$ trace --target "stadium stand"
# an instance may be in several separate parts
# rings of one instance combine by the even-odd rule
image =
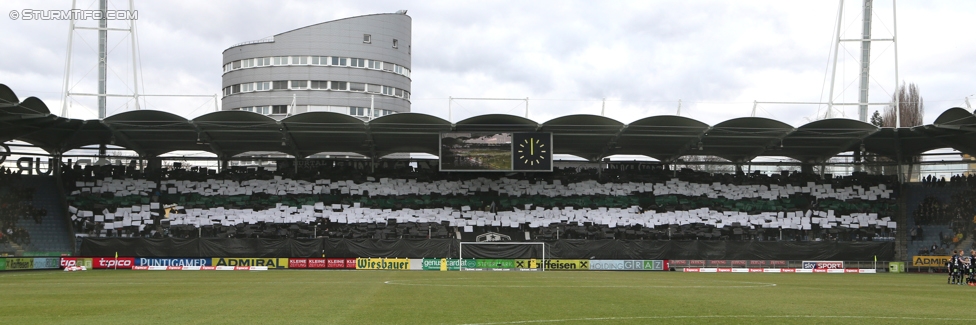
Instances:
[[[914,239],[910,242],[908,251],[920,255],[934,255],[943,256],[956,249],[972,249],[974,224],[976,217],[976,177],[959,175],[953,175],[948,181],[943,178],[937,178],[930,176],[924,177],[922,182],[906,185],[911,189],[910,193],[906,198],[908,208],[907,215],[911,216],[908,221],[910,229],[914,229]]]
[[[256,168],[233,168],[223,173],[197,168],[164,170],[154,175],[144,175],[134,169],[117,166],[63,168],[63,176],[75,230],[81,236],[110,237],[134,237],[361,238],[385,239],[404,238],[459,238],[473,241],[475,236],[489,231],[509,235],[513,240],[598,239],[807,240],[891,240],[893,236],[896,192],[893,177],[861,175],[823,179],[811,174],[712,174],[687,170],[593,170],[561,169],[545,174],[445,173],[405,166],[382,168],[368,174],[354,164],[338,165],[303,173],[275,173]]]

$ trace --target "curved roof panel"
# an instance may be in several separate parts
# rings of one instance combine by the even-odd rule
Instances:
[[[976,115],[958,107],[952,107],[938,116],[933,123],[936,125],[963,125],[976,126]]]
[[[14,92],[9,87],[4,84],[0,83],[0,107],[9,105],[13,105],[20,102],[18,98]]]
[[[744,117],[725,121],[715,125],[706,132],[702,138],[700,148],[695,155],[711,155],[727,159],[734,162],[750,160],[777,146],[782,146],[782,139],[793,131],[793,127],[780,121],[759,117]]]
[[[455,123],[455,129],[458,131],[504,131],[525,132],[534,131],[539,127],[538,123],[532,120],[518,116],[502,114],[489,114],[487,115],[475,116]]]
[[[608,143],[614,142],[623,128],[623,124],[616,120],[601,116],[593,115],[568,115],[550,120],[544,123],[540,131],[545,132],[552,132],[554,154],[568,154],[594,161],[608,155],[607,148]]]
[[[611,145],[608,151],[608,156],[617,154],[634,155],[645,155],[663,161],[674,159],[693,149],[697,149],[697,144],[700,139],[709,128],[707,124],[687,117],[667,115],[648,117],[632,122],[623,130],[615,143]]]
[[[774,147],[764,154],[785,156],[802,161],[820,161],[836,155],[842,152],[850,151],[858,147],[864,138],[880,130],[876,126],[856,120],[839,118],[814,121],[799,127],[784,137],[780,147]]]
[[[43,115],[50,114],[50,112],[48,108],[41,100],[36,97],[29,97],[16,106],[24,111],[20,114],[39,114]]]
[[[867,152],[904,160],[930,150],[948,147],[976,156],[976,116],[961,108],[952,108],[940,115],[933,124],[908,128],[882,128],[849,119],[831,119],[812,122],[796,128],[775,120],[751,117],[728,120],[711,127],[697,120],[678,116],[652,116],[625,125],[607,117],[588,115],[573,115],[556,118],[542,124],[517,116],[498,114],[477,116],[452,124],[435,116],[413,113],[394,114],[365,122],[348,115],[324,112],[304,113],[278,121],[266,116],[246,111],[227,111],[211,113],[189,120],[166,112],[145,110],[121,113],[101,120],[80,120],[52,116],[40,100],[28,98],[25,102],[0,107],[0,141],[21,140],[53,153],[64,152],[87,145],[112,144],[130,149],[144,156],[153,156],[176,150],[204,150],[225,158],[247,151],[276,151],[300,157],[322,152],[353,152],[379,158],[390,153],[419,152],[438,154],[440,134],[444,132],[552,132],[555,153],[574,155],[593,161],[612,155],[643,155],[667,162],[686,155],[711,155],[737,162],[746,162],[757,156],[784,156],[807,162],[823,161],[840,153],[863,146]],[[13,100],[16,96],[5,86],[0,85],[0,100]]]
[[[369,132],[376,147],[377,154],[381,156],[392,153],[426,153],[436,155],[440,154],[438,148],[440,133],[450,131],[452,126],[450,122],[434,116],[420,113],[399,113],[385,116],[369,121]]]
[[[287,139],[286,143],[293,143],[292,156],[306,156],[321,152],[351,152],[362,151],[367,138],[365,122],[350,115],[331,112],[309,112],[288,117],[281,121],[281,138]]]

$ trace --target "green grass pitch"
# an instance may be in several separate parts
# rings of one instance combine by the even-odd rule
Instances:
[[[945,285],[945,275],[913,274],[706,274],[666,272],[583,271],[513,272],[355,271],[278,270],[258,272],[234,271],[130,271],[96,270],[73,273],[50,271],[0,273],[0,324],[577,324],[904,324],[970,322],[976,320],[973,308],[976,295],[975,287]]]

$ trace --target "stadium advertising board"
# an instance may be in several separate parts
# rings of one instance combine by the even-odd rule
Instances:
[[[546,260],[543,262],[545,270],[589,270],[591,261],[589,260],[578,260],[556,259]]]
[[[669,270],[668,261],[664,260],[590,260],[589,266],[589,270],[621,270],[644,271],[664,271]]]
[[[515,260],[511,259],[476,259],[476,268],[481,269],[515,269]]]
[[[841,261],[802,261],[802,269],[843,269],[845,264]]]
[[[515,259],[514,262],[515,263],[514,268],[517,269],[538,269],[542,266],[538,259]]]
[[[643,260],[643,266],[644,270],[659,271],[666,271],[670,270],[669,260]]]
[[[34,258],[14,257],[7,257],[7,270],[30,270],[34,269]]]
[[[293,269],[304,269],[308,268],[308,259],[302,258],[290,258],[288,261],[288,268]]]
[[[331,269],[356,269],[357,259],[351,258],[329,258],[325,260],[327,262],[326,268]]]
[[[708,260],[706,264],[707,266],[712,267],[726,267],[730,265],[731,265],[730,261],[728,260]]]
[[[271,268],[288,268],[289,258],[213,258],[211,266],[224,266],[239,267],[259,266]]]
[[[951,257],[949,256],[912,256],[912,266],[919,267],[938,267],[942,268],[946,267]]]
[[[477,268],[477,262],[473,259],[466,259],[462,260],[456,259],[447,259],[447,270],[451,271],[455,271],[460,270],[461,266],[467,269]],[[421,270],[441,270],[441,265],[442,259],[421,259]]]
[[[307,264],[309,269],[326,269],[327,267],[327,259],[323,258],[309,258]]]
[[[589,270],[624,270],[624,260],[591,260],[589,266]]]
[[[135,258],[131,257],[120,257],[116,258],[112,257],[92,257],[92,267],[95,269],[131,269],[135,262]]]
[[[6,258],[0,258],[0,271],[6,270]]]
[[[212,259],[204,258],[136,258],[135,262],[135,266],[212,266]]]
[[[60,268],[63,268],[75,266],[83,266],[90,269],[92,268],[92,260],[93,259],[89,258],[64,257],[60,259]]]
[[[410,270],[410,260],[406,258],[356,258],[356,270]]]
[[[440,134],[440,154],[439,167],[441,171],[499,171],[503,172],[514,171],[552,171],[552,133],[520,133],[481,131],[479,132],[446,132]]]
[[[34,268],[34,258],[7,258],[6,261],[7,265],[6,266],[6,270],[26,270]]]
[[[33,269],[58,269],[60,265],[59,258],[55,257],[37,257],[39,258],[34,258],[34,262]]]

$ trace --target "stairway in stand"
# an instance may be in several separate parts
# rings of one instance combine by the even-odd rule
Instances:
[[[30,233],[31,244],[24,249],[31,253],[71,253],[70,230],[65,217],[66,213],[65,208],[61,203],[61,195],[58,186],[57,178],[53,176],[45,176],[33,175],[24,177],[24,183],[35,188],[32,204],[37,209],[47,209],[47,215],[42,218],[41,223],[36,223],[34,219],[20,221],[18,225],[26,229]]]

